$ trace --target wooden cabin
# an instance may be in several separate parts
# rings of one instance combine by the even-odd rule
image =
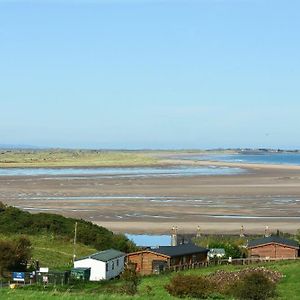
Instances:
[[[298,257],[299,247],[299,243],[293,240],[287,239],[277,236],[271,236],[249,241],[248,245],[248,249],[249,257],[273,258],[284,259],[294,258]]]
[[[207,261],[207,254],[209,250],[192,244],[181,244],[183,245],[171,246],[161,246],[155,249],[149,249],[127,254],[127,263],[136,265],[135,266],[136,271],[143,275],[147,275],[152,274],[159,273],[173,266],[177,266],[190,264]]]

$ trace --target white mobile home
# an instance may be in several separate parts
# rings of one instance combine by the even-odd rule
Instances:
[[[94,281],[107,280],[118,276],[124,269],[124,265],[125,253],[119,251],[114,249],[110,249],[103,251],[84,257],[75,260],[74,264],[74,268],[91,268],[90,275],[90,281]]]

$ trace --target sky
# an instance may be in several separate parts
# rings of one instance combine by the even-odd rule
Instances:
[[[0,144],[33,145],[43,147],[149,149],[192,149],[251,147],[282,148],[289,149],[300,148],[300,1],[286,0],[173,0],[118,0],[105,1],[97,0],[44,0],[34,1],[0,0]]]

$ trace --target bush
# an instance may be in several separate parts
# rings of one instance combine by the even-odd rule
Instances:
[[[124,271],[120,278],[124,280],[124,283],[121,289],[121,292],[125,294],[132,295],[136,294],[138,285],[140,282],[140,277],[138,273],[137,273],[135,269],[128,267],[124,270]]]
[[[213,286],[215,286],[218,292],[223,294],[227,294],[231,295],[233,290],[239,283],[243,281],[246,276],[253,274],[261,274],[273,283],[275,284],[282,278],[282,274],[279,272],[274,270],[270,270],[264,267],[257,267],[255,268],[246,268],[239,271],[231,272],[226,271],[222,270],[219,270],[209,275],[208,276]]]
[[[208,278],[200,276],[188,275],[184,275],[178,274],[172,278],[169,284],[165,286],[166,290],[168,291],[170,295],[181,298],[188,297],[204,299],[208,298],[212,291],[212,287]]]
[[[233,290],[233,294],[237,299],[248,300],[263,300],[275,297],[276,295],[276,284],[269,279],[261,272],[253,272],[246,275],[243,280],[241,280],[234,286]]]

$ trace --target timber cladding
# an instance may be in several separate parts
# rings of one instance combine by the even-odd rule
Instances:
[[[131,253],[127,255],[127,262],[130,263],[134,264],[137,271],[138,272],[143,275],[148,275],[153,273],[153,261],[161,261],[166,262],[169,266],[170,259],[167,255],[163,255],[149,251],[141,251],[139,252]]]
[[[249,254],[250,256],[255,257],[261,257],[280,258],[294,258],[298,257],[298,250],[297,248],[286,245],[279,244],[275,243],[269,243],[271,244],[259,245],[258,245],[254,247],[248,248]]]

